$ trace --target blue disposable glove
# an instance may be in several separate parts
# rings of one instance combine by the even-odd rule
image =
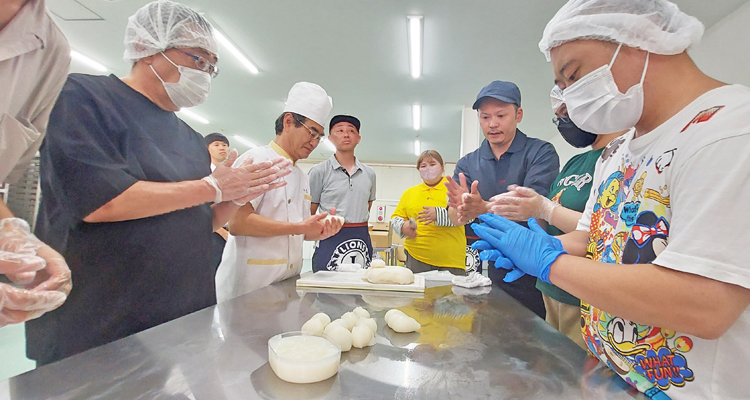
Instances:
[[[499,266],[508,269],[506,264],[500,257],[505,258],[521,272],[537,277],[546,283],[550,283],[549,276],[551,266],[560,255],[568,253],[563,249],[561,241],[545,232],[533,218],[528,220],[528,229],[497,215],[491,214],[485,214],[478,216],[485,224],[472,224],[473,231],[484,240],[476,242],[471,247],[483,249],[488,245],[492,247],[489,251],[498,249],[498,253],[489,253],[487,257],[495,257],[503,263]],[[514,276],[518,277],[523,276],[515,272]]]
[[[508,283],[515,281],[526,274],[514,266],[512,262],[507,258],[498,250],[494,249],[486,240],[480,240],[472,243],[472,248],[476,249],[481,251],[479,255],[481,261],[490,261],[494,262],[494,268],[501,268],[509,270],[509,271],[502,280]]]

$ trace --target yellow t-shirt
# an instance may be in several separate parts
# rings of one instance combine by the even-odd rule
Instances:
[[[414,259],[438,267],[445,267],[465,269],[466,240],[464,231],[464,227],[454,227],[436,226],[432,223],[428,225],[418,223],[416,239],[405,239],[405,248]],[[443,178],[441,182],[432,188],[423,183],[407,189],[402,196],[392,218],[400,217],[406,220],[410,218],[417,219],[419,212],[423,210],[423,206],[445,208],[447,204],[447,189],[444,183],[447,178]]]

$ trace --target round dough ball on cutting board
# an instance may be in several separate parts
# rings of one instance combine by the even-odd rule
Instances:
[[[375,259],[371,261],[370,266],[371,270],[373,268],[382,268],[386,266],[386,262],[381,259]]]
[[[414,282],[414,273],[409,269],[404,267],[394,266],[387,266],[380,268],[371,268],[365,271],[363,278],[366,281],[376,284],[395,284],[406,285]]]

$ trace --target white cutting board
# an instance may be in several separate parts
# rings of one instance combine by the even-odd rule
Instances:
[[[298,288],[314,287],[323,288],[355,289],[360,290],[387,291],[418,292],[425,292],[425,280],[423,276],[415,275],[415,281],[411,284],[407,285],[389,284],[373,284],[362,279],[366,270],[361,270],[356,272],[320,271],[301,278],[297,280],[296,284]]]

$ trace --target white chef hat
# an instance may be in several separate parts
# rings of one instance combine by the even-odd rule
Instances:
[[[699,20],[680,11],[676,5],[666,0],[569,0],[556,14],[546,26],[539,47],[549,62],[551,49],[570,41],[581,39],[593,39],[621,43],[627,46],[642,49],[655,54],[670,55],[678,54],[699,43],[704,31],[704,26]]]
[[[125,46],[124,59],[133,63],[143,58],[156,54],[169,48],[180,47],[195,47],[205,49],[218,57],[219,47],[210,23],[198,13],[185,5],[176,2],[159,0],[149,3],[138,10],[134,15],[130,16],[127,23],[124,42]]]
[[[298,82],[290,89],[283,113],[292,112],[303,116],[325,127],[325,123],[333,107],[332,103],[332,99],[323,88],[316,84],[307,82]]]

